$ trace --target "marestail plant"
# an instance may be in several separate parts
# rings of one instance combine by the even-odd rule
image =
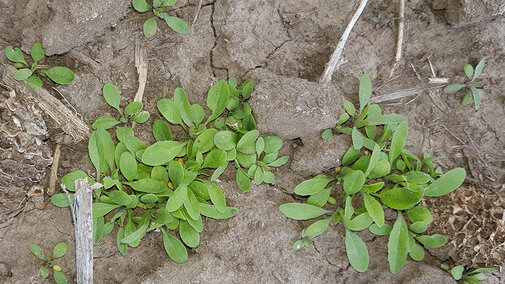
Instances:
[[[474,68],[471,64],[464,64],[464,70],[465,74],[469,80],[461,84],[451,84],[444,88],[444,93],[449,94],[453,94],[458,92],[461,90],[466,90],[466,94],[461,102],[463,106],[469,105],[473,101],[475,106],[475,110],[479,109],[483,96],[485,95],[485,91],[482,89],[483,83],[475,80],[481,75],[484,67],[485,61],[483,58]]]
[[[382,114],[379,105],[368,103],[372,93],[372,85],[369,75],[364,75],[360,81],[359,94],[359,110],[349,101],[344,102],[345,113],[340,116],[336,127],[323,132],[323,137],[327,139],[335,132],[339,135],[351,135],[353,144],[344,154],[341,165],[336,165],[337,174],[320,174],[295,186],[294,193],[308,198],[302,203],[288,203],[280,206],[280,211],[289,218],[296,220],[316,220],[301,232],[301,238],[292,245],[295,250],[299,249],[305,244],[312,244],[312,239],[324,233],[331,224],[335,225],[342,223],[345,229],[345,247],[350,264],[359,272],[367,271],[369,261],[369,255],[366,245],[356,232],[368,229],[372,234],[388,237],[388,260],[391,272],[395,274],[399,272],[408,256],[417,261],[424,259],[424,247],[436,248],[445,244],[446,238],[439,234],[427,235],[426,231],[433,218],[428,208],[419,204],[423,198],[443,196],[457,189],[464,181],[466,174],[464,169],[457,168],[444,173],[432,163],[435,158],[425,154],[420,158],[404,148],[408,130],[407,122],[404,117],[396,114]],[[385,220],[384,210],[393,210],[396,214],[396,221],[390,223]]]
[[[43,250],[40,246],[33,244],[30,247],[30,251],[40,260],[44,262],[44,263],[39,269],[40,274],[42,278],[46,279],[52,274],[54,280],[56,284],[66,284],[67,280],[66,276],[61,272],[62,268],[57,264],[56,264],[55,260],[62,257],[66,254],[67,250],[67,246],[65,242],[61,242],[57,244],[53,247],[52,258],[49,259],[44,255]]]
[[[132,4],[134,8],[137,12],[144,13],[152,9],[153,16],[146,20],[143,25],[143,32],[145,37],[149,38],[154,36],[157,30],[157,24],[156,17],[162,19],[171,29],[180,34],[189,34],[189,27],[187,23],[183,20],[177,17],[168,15],[167,13],[163,12],[163,7],[170,7],[176,4],[178,0],[152,0],[152,7],[148,4],[146,0],[132,0]]]
[[[95,245],[112,231],[116,223],[119,227],[116,238],[119,251],[124,255],[129,247],[136,247],[148,232],[158,230],[162,232],[164,247],[169,257],[177,263],[186,262],[188,255],[186,247],[194,248],[200,243],[200,234],[203,230],[203,216],[215,219],[231,219],[239,210],[228,206],[224,194],[215,182],[228,167],[229,163],[233,163],[236,169],[236,183],[241,190],[249,191],[253,179],[256,184],[273,182],[274,176],[270,169],[285,164],[288,157],[277,157],[283,141],[275,136],[260,137],[250,106],[247,102],[253,90],[253,80],[248,80],[238,87],[235,77],[227,81],[220,81],[213,85],[208,92],[206,103],[211,114],[207,119],[204,108],[197,104],[190,104],[184,90],[177,88],[172,99],[160,99],[157,104],[158,110],[169,123],[162,120],[155,120],[152,127],[155,143],[149,146],[135,136],[133,129],[128,124],[132,122],[143,123],[149,120],[149,114],[142,111],[142,104],[138,102],[129,103],[124,109],[120,109],[120,93],[114,85],[106,84],[103,88],[103,95],[107,103],[119,113],[119,120],[109,116],[102,116],[95,121],[88,145],[89,157],[96,170],[96,182],[83,171],[76,171],[66,174],[62,179],[62,183],[70,193],[75,191],[74,181],[79,178],[85,178],[92,184],[99,182],[104,186],[94,191],[93,216],[93,237]],[[52,204],[61,207],[68,206],[67,197],[61,193],[51,197]],[[172,135],[171,126],[179,125],[187,133],[177,141]],[[111,137],[109,130],[114,129],[118,143]],[[175,231],[179,234],[181,241],[175,235]]]

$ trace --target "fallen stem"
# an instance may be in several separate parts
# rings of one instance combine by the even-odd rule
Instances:
[[[327,64],[325,69],[321,77],[319,82],[322,83],[330,82],[334,71],[338,69],[338,64],[341,60],[340,59],[343,49],[352,29],[363,11],[368,1],[369,0],[362,0],[358,8],[350,21],[338,43],[336,48]]]
[[[397,65],[400,61],[402,57],[402,50],[404,30],[404,23],[405,5],[404,0],[400,0],[399,3],[399,19],[398,30],[397,41],[396,50],[395,61],[391,70],[390,74],[390,78],[393,76],[395,69]]]
[[[426,90],[437,89],[447,86],[445,84],[444,85],[430,86],[421,86],[397,91],[387,94],[375,97],[370,98],[370,103],[380,103],[384,102],[403,98],[418,94],[419,93]]]
[[[53,164],[52,162],[50,177],[49,182],[49,186],[47,192],[48,195],[51,196],[55,194],[55,190],[57,178],[57,176],[61,151],[61,145],[57,144],[54,151],[53,156]]]

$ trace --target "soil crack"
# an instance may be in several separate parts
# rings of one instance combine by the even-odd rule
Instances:
[[[214,52],[217,46],[218,42],[218,37],[216,29],[214,20],[215,10],[215,0],[214,2],[204,5],[202,5],[202,8],[206,6],[211,6],[211,12],[210,21],[214,39],[214,43],[212,48],[211,48],[209,53],[210,59],[210,66],[212,70],[212,74],[214,78],[217,78],[216,71],[217,70],[223,70],[226,72],[226,76],[229,77],[229,70],[226,68],[216,66],[214,62],[215,58],[214,57]]]

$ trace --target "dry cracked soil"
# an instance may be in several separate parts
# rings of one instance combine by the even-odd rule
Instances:
[[[232,76],[241,81],[251,77],[256,81],[251,103],[261,133],[279,135],[284,141],[283,154],[291,156],[288,164],[275,171],[276,180],[273,185],[253,186],[249,193],[241,192],[234,183],[234,172],[223,175],[218,182],[230,204],[240,210],[236,217],[226,220],[206,220],[200,245],[190,251],[187,264],[176,264],[165,255],[159,232],[149,232],[140,245],[123,256],[116,249],[114,233],[106,237],[95,247],[94,278],[96,283],[454,283],[450,275],[439,267],[441,262],[498,268],[483,283],[505,283],[505,275],[500,268],[505,262],[505,42],[505,4],[500,0],[405,0],[405,22],[402,59],[390,77],[395,55],[398,21],[398,1],[386,0],[370,1],[350,35],[343,53],[344,61],[329,84],[321,85],[317,81],[360,1],[310,0],[182,0],[167,11],[191,24],[191,33],[181,37],[162,24],[153,38],[144,38],[141,26],[148,16],[134,11],[129,0],[0,0],[0,47],[18,46],[27,54],[33,42],[42,41],[48,56],[45,63],[70,67],[76,73],[75,83],[58,87],[58,94],[47,81],[45,88],[67,106],[71,105],[89,126],[100,115],[113,114],[103,101],[101,90],[104,83],[112,82],[120,88],[123,104],[132,100],[139,85],[135,63],[135,42],[147,48],[148,77],[143,100],[146,109],[157,119],[156,101],[170,96],[176,87],[183,87],[192,102],[204,104],[207,92],[212,83]],[[335,125],[343,99],[357,102],[358,79],[364,74],[370,74],[374,87],[373,97],[399,92],[409,93],[408,97],[380,103],[384,113],[397,113],[408,117],[409,133],[406,147],[418,155],[425,152],[439,159],[435,162],[445,170],[460,166],[467,170],[467,179],[460,189],[446,197],[427,200],[435,219],[428,233],[442,233],[448,237],[448,243],[440,249],[430,249],[422,262],[407,261],[400,273],[391,275],[387,261],[387,241],[366,232],[360,234],[367,244],[371,260],[368,272],[358,273],[349,264],[346,257],[342,225],[335,226],[314,240],[314,245],[293,252],[291,246],[307,223],[288,219],[277,210],[280,204],[297,201],[292,190],[300,181],[338,166],[351,141],[338,135],[328,140],[320,140],[320,131]],[[43,192],[48,188],[50,167],[56,144],[62,144],[58,178],[73,170],[83,170],[92,175],[94,170],[88,158],[86,140],[75,144],[52,119],[37,107],[37,99],[19,91],[16,98],[9,94],[10,87],[3,78],[0,87],[0,250],[0,283],[50,283],[39,278],[38,261],[29,251],[29,244],[38,244],[48,251],[59,240],[69,243],[69,252],[60,263],[71,283],[75,282],[74,239],[70,214],[67,209],[54,207]],[[447,78],[452,82],[464,81],[463,63],[475,64],[483,57],[486,61],[482,79],[486,93],[479,110],[461,106],[461,94],[449,95],[442,93],[441,88],[427,82],[429,77]],[[147,141],[152,137],[147,126],[136,129],[136,134]],[[4,56],[0,56],[0,75],[10,63]]]

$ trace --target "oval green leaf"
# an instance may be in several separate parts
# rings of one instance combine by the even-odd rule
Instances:
[[[288,203],[280,206],[279,208],[282,213],[287,217],[296,220],[306,220],[316,218],[329,212],[328,211],[319,207],[312,205],[308,204],[296,203]]]
[[[409,235],[407,226],[401,212],[398,212],[398,216],[396,221],[390,234],[388,244],[388,261],[390,266],[390,270],[393,274],[397,274],[403,266],[406,259],[408,253],[409,239]]]
[[[49,69],[48,69],[46,73],[49,78],[55,83],[64,85],[65,84],[69,84],[73,82],[74,80],[74,73],[69,69],[65,67],[53,67]]]
[[[345,242],[346,252],[350,263],[354,269],[359,272],[363,272],[367,270],[369,263],[369,257],[367,248],[365,244],[361,238],[350,230],[346,229]]]
[[[144,22],[143,26],[143,30],[145,37],[149,38],[154,36],[156,32],[157,28],[156,18],[152,17],[150,18]]]
[[[62,257],[66,254],[67,250],[67,244],[63,242],[59,242],[61,243],[56,244],[53,249],[53,257],[54,259]]]
[[[449,171],[444,174],[438,179],[429,185],[425,192],[425,196],[432,197],[437,197],[445,195],[450,193],[458,188],[464,182],[466,175],[466,171],[462,168],[456,168]]]

